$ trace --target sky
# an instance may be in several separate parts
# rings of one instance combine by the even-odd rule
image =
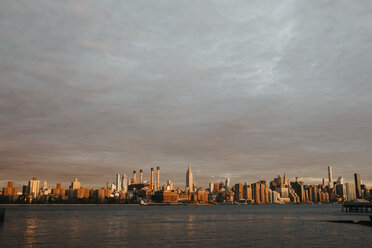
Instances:
[[[161,184],[171,179],[177,187],[185,187],[185,174],[190,160],[196,184],[205,188],[210,181],[218,182],[229,176],[232,182],[254,182],[261,179],[271,180],[279,174],[285,174],[291,179],[297,176],[307,184],[320,184],[322,177],[327,178],[327,166],[332,165],[334,180],[341,176],[352,183],[354,171],[360,173],[363,182],[372,187],[372,14],[372,1],[197,1],[146,1],[142,0],[124,1],[26,1],[0,0],[0,186],[10,179],[17,185],[25,184],[34,176],[52,185],[60,181],[65,187],[77,176],[84,186],[104,186],[109,181],[114,181],[116,173],[131,175],[133,170],[143,169],[145,179],[149,177],[151,167],[161,166]]]

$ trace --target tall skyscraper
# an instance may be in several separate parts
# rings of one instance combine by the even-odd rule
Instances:
[[[360,175],[356,173],[354,174],[355,186],[356,198],[359,199],[363,198],[362,197],[361,183],[360,179]]]
[[[333,184],[332,171],[332,167],[330,166],[328,166],[328,172],[329,186],[331,188],[333,188]]]
[[[120,174],[118,173],[116,176],[116,187],[117,191],[121,191],[122,190],[122,186],[121,182],[122,184],[122,179]]]
[[[29,195],[32,195],[36,197],[39,195],[40,187],[40,181],[35,178],[37,177],[33,177],[33,179],[29,181]]]
[[[355,185],[356,184],[350,183],[345,183],[346,199],[348,201],[352,201],[356,200]]]
[[[227,177],[225,183],[226,189],[229,189],[230,187],[230,177]]]
[[[212,182],[209,183],[209,188],[211,194],[214,190],[214,183]]]
[[[156,186],[156,190],[159,190],[160,188],[160,167],[157,167],[157,179]]]
[[[122,185],[123,193],[127,193],[128,189],[128,177],[124,174],[122,178]]]
[[[78,178],[74,178],[74,180],[71,184],[70,189],[75,190],[76,189],[80,189],[81,186],[79,180],[78,182]]]
[[[188,167],[186,174],[186,190],[190,191],[188,192],[193,192],[194,190],[193,184],[194,186],[193,180],[193,176],[190,164],[190,161]]]
[[[151,190],[154,190],[155,187],[154,182],[154,168],[151,168]]]
[[[144,170],[140,169],[140,184],[143,184],[143,171]]]

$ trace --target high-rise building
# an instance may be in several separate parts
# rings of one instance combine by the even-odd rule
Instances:
[[[333,188],[333,184],[332,171],[332,167],[330,166],[328,166],[328,174],[329,184],[329,188]]]
[[[35,178],[37,177],[33,177],[33,179],[29,181],[29,195],[34,195],[32,196],[37,197],[39,195],[40,187],[40,181]]]
[[[13,186],[13,182],[11,181],[9,181],[7,185],[7,187],[3,188],[3,195],[6,196],[16,195],[17,193],[17,188],[14,188]]]
[[[186,191],[193,192],[194,190],[193,184],[194,186],[193,179],[193,175],[190,164],[189,162],[188,168],[186,174]]]
[[[238,183],[234,185],[234,199],[237,201],[245,199],[243,195],[244,191],[244,185],[240,183]]]
[[[61,183],[57,183],[56,186],[56,187],[52,192],[53,194],[57,196],[61,196],[62,194],[62,192]]]
[[[123,193],[127,193],[128,189],[128,177],[124,174],[122,178],[122,189]]]
[[[122,179],[120,174],[118,173],[116,176],[116,188],[118,192],[119,190],[119,193],[122,189]]]
[[[230,177],[227,177],[225,183],[226,189],[229,189],[230,187]]]
[[[345,183],[346,199],[348,201],[352,201],[356,200],[356,195],[355,188],[356,190],[355,184],[351,183]]]
[[[361,199],[362,197],[361,183],[360,179],[360,175],[356,173],[354,175],[355,187],[356,197],[357,199]]]
[[[140,169],[140,184],[143,184],[143,171],[144,170]]]
[[[156,186],[156,190],[160,190],[160,167],[157,167],[157,179]]]
[[[79,180],[78,182],[78,178],[74,178],[74,180],[71,184],[70,189],[75,190],[76,189],[80,189],[81,186]]]
[[[214,188],[214,184],[215,183],[211,182],[209,184],[209,189],[210,193],[212,193]]]

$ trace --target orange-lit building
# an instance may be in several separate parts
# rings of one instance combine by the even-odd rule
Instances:
[[[17,192],[17,188],[13,187],[14,186],[12,181],[10,181],[7,183],[7,187],[4,187],[3,190],[3,195],[5,196],[9,196],[16,195],[18,191]]]

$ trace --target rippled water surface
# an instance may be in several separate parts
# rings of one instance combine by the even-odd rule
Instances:
[[[368,216],[349,216],[341,212],[341,205],[300,205],[234,206],[148,206],[144,207],[123,205],[113,206],[104,205],[100,206],[55,206],[26,206],[6,207],[6,215],[5,222],[0,224],[0,247],[111,247],[115,246],[130,247],[227,247],[372,247],[372,227],[353,224],[344,224],[327,222],[331,220],[367,220]]]

